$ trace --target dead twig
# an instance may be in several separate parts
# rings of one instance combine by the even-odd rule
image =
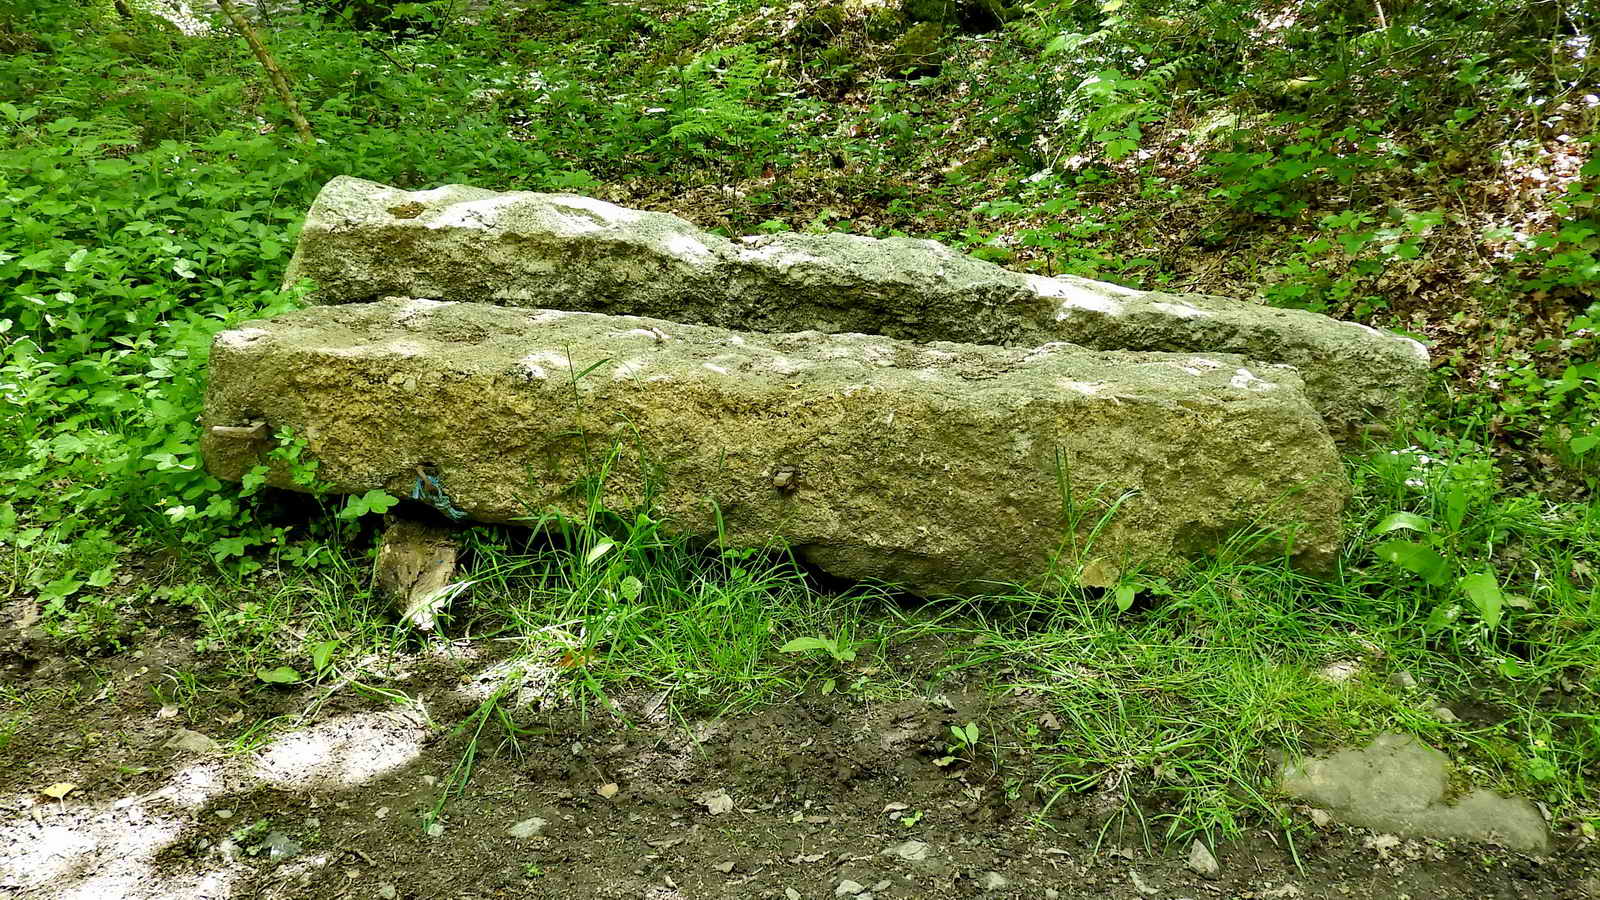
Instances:
[[[218,0],[220,8],[244,38],[268,75],[281,100],[285,103],[292,121],[302,141],[309,144],[315,144],[315,137],[308,122],[302,113],[290,89],[286,78],[254,28],[238,11],[231,0]]]

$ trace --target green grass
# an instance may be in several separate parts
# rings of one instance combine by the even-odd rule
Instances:
[[[513,542],[528,546],[527,537],[501,531],[474,530],[467,546],[483,562],[473,576],[474,586],[464,605],[472,610],[465,626],[484,637],[512,635],[528,654],[561,660],[577,689],[602,702],[617,682],[657,685],[681,692],[681,697],[727,710],[744,708],[798,688],[789,665],[773,653],[774,643],[809,634],[838,634],[860,618],[872,592],[834,597],[809,590],[802,575],[784,554],[717,545],[698,549],[662,534],[660,524],[644,512],[622,518],[593,505],[585,522],[551,518],[532,550],[513,551]]]
[[[1492,629],[1470,611],[1439,626],[1435,610],[1463,600],[1375,557],[1373,525],[1395,509],[1431,510],[1441,489],[1484,471],[1478,458],[1437,463],[1423,479],[1402,455],[1381,453],[1351,465],[1358,489],[1346,552],[1332,575],[1316,578],[1277,564],[1212,561],[1178,577],[1144,582],[1133,606],[1124,612],[1108,592],[1063,585],[1046,592],[1022,590],[908,605],[876,590],[833,596],[811,592],[782,557],[691,548],[663,536],[649,516],[618,517],[595,506],[587,522],[551,522],[543,539],[479,528],[469,542],[479,561],[465,621],[480,637],[512,637],[529,660],[560,667],[563,688],[595,701],[628,689],[667,690],[674,704],[729,713],[835,688],[842,704],[911,694],[928,679],[965,678],[999,691],[1020,690],[1041,696],[1058,729],[1041,727],[1041,717],[981,723],[985,735],[1034,756],[1037,765],[1003,776],[1037,778],[1050,796],[1113,792],[1127,815],[1152,808],[1151,832],[1174,841],[1199,831],[1232,835],[1256,821],[1287,823],[1270,783],[1275,759],[1398,729],[1452,750],[1479,782],[1536,795],[1562,817],[1593,817],[1592,771],[1600,757],[1600,716],[1592,700],[1600,680],[1600,603],[1570,580],[1574,560],[1597,549],[1593,505],[1554,505],[1484,489],[1456,541],[1462,554],[1506,559],[1506,593],[1527,598]],[[934,638],[950,649],[930,672],[895,670],[897,654]],[[820,636],[861,652],[848,663],[820,650],[803,659],[778,651],[793,638]],[[1440,704],[1463,709],[1461,721],[1444,722],[1433,711]],[[1570,703],[1549,696],[1558,683]]]
[[[1485,490],[1458,540],[1460,552],[1505,558],[1506,592],[1528,598],[1492,629],[1468,611],[1440,627],[1434,610],[1462,602],[1450,590],[1422,585],[1412,573],[1378,560],[1372,526],[1396,508],[1427,511],[1442,501],[1432,492],[1483,469],[1473,458],[1434,464],[1438,473],[1416,481],[1417,468],[1383,453],[1351,464],[1358,488],[1346,551],[1335,573],[1317,578],[1276,563],[1212,561],[1174,578],[1144,581],[1132,607],[1122,611],[1110,593],[1070,586],[908,604],[874,588],[838,595],[815,593],[783,555],[689,547],[644,513],[618,515],[593,504],[585,521],[548,519],[540,532],[479,528],[467,532],[471,586],[442,627],[480,641],[511,641],[513,663],[555,672],[552,687],[595,709],[623,691],[663,692],[679,710],[731,714],[809,694],[847,704],[915,693],[931,679],[963,678],[997,691],[1026,690],[1046,702],[1026,717],[979,723],[990,747],[1024,750],[1035,762],[1002,778],[1036,778],[1055,804],[1076,793],[1110,795],[1157,838],[1179,840],[1197,832],[1232,835],[1258,821],[1288,825],[1270,782],[1275,759],[1398,729],[1453,751],[1477,782],[1528,793],[1569,819],[1593,817],[1592,771],[1600,758],[1600,716],[1592,700],[1600,680],[1600,603],[1572,583],[1573,562],[1597,548],[1593,505],[1552,505]],[[280,589],[257,612],[272,619],[264,635],[318,622],[315,637],[347,637],[375,621],[350,606],[360,592],[349,578],[343,595],[337,582]],[[779,652],[790,639],[820,635],[860,653],[854,660]],[[491,719],[515,736],[499,690],[469,721],[468,758]],[[933,637],[950,650],[930,671],[908,671],[894,660]],[[274,658],[235,629],[219,640],[247,671]],[[1463,710],[1462,721],[1444,722],[1432,712],[1439,704]],[[469,757],[451,791],[463,790],[472,765]]]
[[[546,516],[536,529],[477,527],[464,531],[464,588],[433,637],[404,629],[369,584],[371,536],[323,512],[325,541],[302,539],[264,557],[261,570],[227,579],[192,572],[154,594],[193,611],[208,674],[174,673],[163,701],[188,706],[229,683],[266,694],[260,671],[294,667],[316,703],[353,684],[384,692],[394,669],[438,642],[464,638],[494,650],[508,673],[544,672],[543,689],[568,694],[584,709],[601,709],[623,693],[659,693],[679,715],[734,714],[799,698],[850,705],[916,694],[949,679],[1037,696],[1043,704],[979,723],[987,753],[1031,760],[995,777],[1038,781],[1052,807],[1087,793],[1159,839],[1183,840],[1196,831],[1230,836],[1259,822],[1292,827],[1270,785],[1275,759],[1398,729],[1450,750],[1476,782],[1523,792],[1546,802],[1560,821],[1595,817],[1594,772],[1600,761],[1600,611],[1585,564],[1600,546],[1593,503],[1551,503],[1499,490],[1479,454],[1420,465],[1417,452],[1380,452],[1350,461],[1357,492],[1338,569],[1323,577],[1297,572],[1284,563],[1213,559],[1175,577],[1138,579],[1132,605],[1122,610],[1113,592],[1065,585],[922,602],[874,588],[818,593],[782,552],[689,545],[644,511],[614,512],[593,501],[582,521]],[[1451,586],[1435,587],[1376,556],[1374,527],[1396,510],[1442,517],[1456,484],[1474,489],[1449,549],[1455,558],[1496,564],[1511,604],[1493,628],[1470,608],[1441,621],[1436,611],[1466,603]],[[466,789],[478,754],[515,751],[521,713],[507,706],[522,677],[509,674],[465,722],[441,723],[465,748],[433,814]],[[791,639],[817,637],[855,654],[780,652]],[[313,666],[313,647],[328,641],[335,647],[324,669]],[[1439,704],[1460,710],[1461,721],[1444,722],[1432,712]],[[946,649],[932,662],[913,652],[931,641]],[[251,744],[288,720],[246,734]]]

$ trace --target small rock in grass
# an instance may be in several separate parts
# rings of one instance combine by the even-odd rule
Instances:
[[[874,892],[882,892],[888,890],[892,885],[892,881],[888,879],[883,879],[873,885],[871,890]]]
[[[1402,842],[1398,836],[1391,834],[1379,834],[1366,838],[1362,845],[1367,849],[1374,850],[1382,860],[1388,860],[1392,852],[1401,846]]]
[[[397,887],[390,883],[382,883],[377,888],[377,895],[384,900],[394,900],[398,895]]]
[[[728,793],[723,788],[703,794],[697,798],[697,802],[706,807],[709,814],[714,816],[724,814],[733,810],[734,802]]]
[[[1314,826],[1319,829],[1325,829],[1332,823],[1332,815],[1326,810],[1318,808],[1311,808],[1308,812]]]
[[[1340,660],[1328,664],[1318,671],[1317,676],[1327,682],[1337,684],[1345,683],[1356,677],[1361,671],[1361,667],[1358,662],[1350,660]]]
[[[929,855],[929,846],[924,842],[916,840],[908,840],[889,849],[889,853],[902,859],[909,861],[917,862],[926,860]]]
[[[300,845],[283,832],[274,830],[268,833],[262,843],[262,848],[269,852],[269,857],[274,860],[287,858],[299,853],[301,849]]]
[[[1435,718],[1444,723],[1454,723],[1459,721],[1459,717],[1447,706],[1440,705],[1435,707],[1432,712]]]
[[[1389,680],[1392,685],[1403,690],[1410,690],[1416,688],[1418,683],[1415,677],[1408,671],[1403,670],[1392,673],[1389,677]]]
[[[548,823],[544,818],[532,817],[516,823],[508,829],[508,835],[517,838],[530,838],[539,836],[544,828]]]
[[[1009,880],[999,873],[992,871],[988,871],[979,879],[979,885],[981,889],[987,892],[996,892],[1004,889],[1009,886]]]
[[[785,890],[785,897],[789,900],[801,900],[802,894],[792,887],[787,887]]]
[[[452,532],[448,529],[412,520],[400,520],[387,529],[380,539],[375,575],[376,584],[381,592],[391,598],[402,620],[423,631],[434,629],[436,613],[450,601],[459,548]]]
[[[719,863],[715,864],[714,868],[718,871],[727,874],[731,874],[735,867],[735,863],[732,861],[724,861]]]
[[[1201,840],[1194,839],[1188,859],[1189,868],[1198,874],[1207,878],[1215,878],[1220,870],[1220,866],[1214,856]]]
[[[204,734],[187,729],[177,729],[164,745],[162,749],[175,750],[200,754],[210,754],[220,752],[221,746],[214,740]]]
[[[1547,823],[1533,803],[1524,798],[1506,796],[1482,789],[1450,795],[1451,765],[1446,755],[1408,735],[1388,734],[1378,736],[1365,748],[1340,750],[1325,757],[1300,760],[1285,765],[1280,773],[1280,789],[1310,806],[1322,807],[1343,823],[1404,836],[1489,842],[1529,853],[1544,854],[1550,850],[1551,838]]]
[[[839,883],[834,892],[836,897],[851,896],[855,896],[861,894],[866,888],[859,883],[849,879],[844,879]]]
[[[1060,892],[1053,888],[1047,888],[1044,892],[1044,896],[1045,900],[1059,900],[1060,896]]]

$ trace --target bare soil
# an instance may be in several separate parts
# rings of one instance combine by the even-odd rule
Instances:
[[[570,671],[534,672],[501,704],[520,731],[514,748],[496,716],[486,717],[466,788],[448,799],[432,833],[424,827],[477,729],[457,729],[503,681],[506,667],[469,642],[403,659],[388,683],[278,688],[208,670],[182,623],[147,633],[129,650],[100,659],[64,655],[18,621],[14,604],[0,622],[0,787],[0,896],[51,898],[433,898],[437,897],[782,898],[1062,897],[1075,898],[1600,898],[1600,854],[1568,835],[1550,858],[1531,858],[1497,848],[1399,839],[1330,825],[1317,830],[1298,809],[1294,847],[1283,832],[1258,829],[1214,848],[1221,872],[1205,879],[1187,866],[1189,843],[1167,846],[1161,808],[1122,803],[1137,792],[1137,772],[1096,792],[1050,797],[1034,791],[1042,761],[985,749],[943,765],[951,724],[1039,721],[1030,697],[939,675],[939,647],[917,647],[895,659],[895,680],[915,687],[904,700],[815,693],[736,715],[695,715],[687,699],[647,690],[604,703],[575,704]],[[249,749],[208,753],[167,747],[182,728]],[[185,709],[164,702],[177,671],[196,671],[202,689]],[[76,787],[58,799],[45,791],[64,782]],[[396,703],[370,687],[410,697]]]

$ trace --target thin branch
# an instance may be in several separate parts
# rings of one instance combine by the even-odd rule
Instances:
[[[244,38],[268,75],[277,93],[286,106],[301,140],[306,143],[315,143],[315,137],[308,122],[302,114],[298,104],[291,92],[286,78],[254,28],[238,11],[233,5],[232,0],[217,0],[221,9]]]

